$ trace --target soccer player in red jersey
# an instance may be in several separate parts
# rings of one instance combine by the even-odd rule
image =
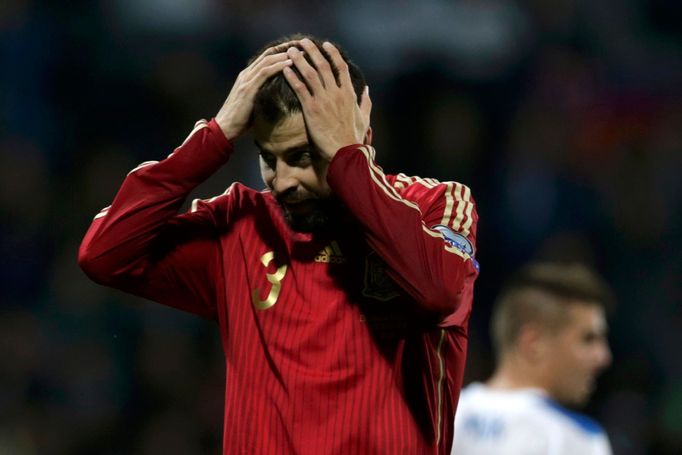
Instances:
[[[242,71],[215,119],[198,122],[184,143],[163,161],[143,163],[128,174],[111,206],[97,214],[80,247],[79,264],[94,281],[218,321],[226,362],[226,384],[223,451],[227,454],[450,454],[453,420],[462,381],[474,282],[479,270],[474,255],[477,216],[469,188],[459,183],[385,174],[376,162],[371,140],[369,93],[359,69],[333,44],[299,36],[272,44]],[[233,150],[233,140],[251,130],[260,152],[261,172],[268,189],[259,191],[234,183],[223,195],[193,203],[189,213],[177,214],[189,192],[227,162]]]

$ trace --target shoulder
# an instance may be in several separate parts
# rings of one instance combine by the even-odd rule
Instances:
[[[223,209],[236,202],[248,205],[256,205],[261,202],[264,203],[270,196],[270,191],[259,191],[246,186],[238,182],[233,182],[223,193],[204,199],[199,198],[193,200],[189,211],[193,213],[202,209],[217,210]]]
[[[408,176],[402,173],[395,175],[387,175],[387,181],[401,197],[417,204],[424,215],[431,217],[440,224],[451,227],[456,231],[465,230],[467,235],[471,226],[478,218],[471,189],[463,183],[452,181],[441,181],[431,178],[424,178],[416,176]]]
[[[533,408],[537,396],[534,392],[525,390],[517,391],[504,391],[493,389],[482,383],[471,383],[462,390],[460,402],[463,408],[469,408],[473,410],[485,410],[490,409],[502,413],[507,412],[520,413]]]
[[[548,454],[548,439],[550,431],[537,412],[533,412],[534,393],[529,391],[503,391],[491,389],[483,384],[472,384],[463,389],[460,404],[455,415],[455,448],[462,452],[476,453]]]
[[[516,426],[521,424],[525,427],[535,428],[539,430],[544,430],[562,423],[566,417],[555,409],[547,404],[546,398],[537,390],[532,389],[512,390],[501,390],[493,389],[483,384],[474,383],[463,389],[458,413],[463,417],[470,415],[475,415],[486,420],[494,418],[505,422],[505,426]]]
[[[405,174],[402,173],[394,175],[387,175],[387,180],[392,187],[404,198],[420,203],[433,203],[444,202],[445,198],[453,203],[458,201],[474,203],[471,193],[471,189],[467,186],[459,182],[449,181],[439,181],[433,178],[414,176],[408,176]]]
[[[579,413],[568,410],[548,399],[535,389],[502,391],[492,389],[482,384],[473,384],[463,389],[455,419],[456,427],[455,445],[464,451],[464,448],[485,448],[491,450],[475,453],[501,453],[496,448],[505,447],[506,453],[570,454],[574,453],[589,454],[610,454],[608,439],[602,428],[593,420]]]
[[[268,212],[268,206],[273,204],[274,200],[269,191],[257,191],[238,182],[236,182],[231,185],[221,194],[205,199],[194,199],[187,213],[182,217],[199,223],[206,222],[215,226],[221,226],[232,220],[235,213],[239,213],[240,217],[252,215],[257,216],[258,212],[264,214]]]
[[[471,256],[476,252],[474,247],[478,220],[478,216],[471,190],[468,186],[459,182],[449,181],[442,182],[435,179],[415,176],[408,176],[401,174],[387,176],[387,180],[400,196],[417,204],[421,212],[427,228],[434,231],[438,231],[450,245],[458,248]]]
[[[539,405],[545,412],[541,413],[547,421],[547,425],[551,432],[553,443],[566,449],[560,453],[577,453],[595,455],[610,455],[612,452],[607,434],[599,423],[584,414],[565,408],[549,398],[543,397]]]
[[[544,408],[548,413],[558,420],[569,425],[575,429],[587,435],[597,435],[604,434],[604,430],[600,424],[586,415],[566,408],[549,398],[543,397],[540,401],[540,406]]]

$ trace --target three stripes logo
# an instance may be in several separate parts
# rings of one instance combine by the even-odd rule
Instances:
[[[328,245],[315,256],[315,262],[327,263],[338,264],[342,264],[346,262],[346,259],[341,251],[337,242],[333,241]]]

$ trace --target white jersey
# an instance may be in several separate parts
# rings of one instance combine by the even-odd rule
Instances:
[[[499,390],[491,388],[479,383],[473,383],[462,391],[455,419],[453,455],[611,455],[612,451],[607,437],[600,425],[582,414],[567,410],[552,400],[540,389]]]

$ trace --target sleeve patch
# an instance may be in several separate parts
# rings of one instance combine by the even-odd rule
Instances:
[[[436,225],[431,228],[442,234],[447,244],[458,249],[473,258],[475,254],[475,250],[471,242],[464,236],[451,230],[449,227],[442,225]]]

